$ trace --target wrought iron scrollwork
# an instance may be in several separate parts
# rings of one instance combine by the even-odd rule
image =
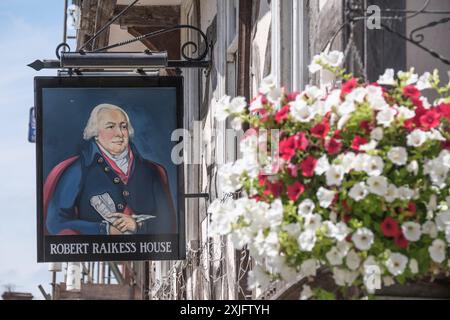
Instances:
[[[425,37],[423,33],[418,33],[428,29],[450,22],[450,11],[427,10],[432,0],[426,0],[419,10],[408,10],[386,9],[382,10],[380,19],[383,21],[394,20],[409,20],[422,14],[445,15],[449,15],[439,20],[433,21],[417,28],[413,29],[408,36],[393,29],[384,23],[381,24],[382,29],[393,34],[427,52],[432,56],[445,64],[450,65],[450,59],[430,48],[426,47],[423,43]],[[346,21],[337,30],[332,36],[329,41],[325,44],[324,49],[333,43],[338,34],[342,32],[346,26],[351,26],[359,22],[366,21],[368,17],[365,13],[364,3],[360,0],[348,0],[345,13]]]
[[[189,25],[177,25],[175,26],[159,30],[142,35],[129,40],[110,45],[93,51],[94,52],[103,52],[110,49],[122,46],[145,39],[152,38],[164,34],[177,30],[184,29],[190,29],[195,31],[199,33],[205,43],[205,47],[203,51],[196,57],[190,57],[185,51],[188,46],[192,46],[193,48],[192,52],[195,53],[198,51],[198,47],[195,42],[191,41],[184,43],[181,47],[181,51],[183,58],[189,61],[200,61],[204,59],[207,55],[209,51],[209,47],[208,40],[206,36],[203,31],[196,27]]]

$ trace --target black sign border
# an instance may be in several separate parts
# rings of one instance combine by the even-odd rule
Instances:
[[[39,76],[34,78],[36,126],[36,186],[37,194],[36,198],[37,204],[37,262],[62,262],[105,261],[139,261],[182,260],[186,258],[184,179],[184,163],[177,165],[177,196],[178,204],[177,208],[178,228],[178,252],[161,257],[158,253],[158,259],[155,259],[155,254],[134,254],[132,259],[127,255],[120,254],[116,255],[109,255],[107,260],[104,255],[96,255],[88,254],[82,257],[78,256],[68,256],[62,255],[56,259],[45,256],[45,242],[43,214],[43,124],[42,110],[43,106],[43,97],[42,93],[44,88],[111,88],[128,87],[132,88],[171,87],[176,89],[177,114],[177,129],[183,129],[184,120],[183,81],[183,76],[55,76]],[[67,235],[59,237],[70,242],[82,239],[90,240],[93,236],[76,236]],[[134,241],[135,236],[126,236],[128,241]],[[109,239],[120,239],[115,236]]]

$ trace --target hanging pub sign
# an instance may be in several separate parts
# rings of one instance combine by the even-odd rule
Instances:
[[[182,167],[171,160],[172,149],[177,142],[171,141],[172,131],[182,127],[182,77],[153,77],[141,76],[101,77],[94,76],[68,77],[35,77],[37,136],[37,212],[38,262],[84,261],[170,260],[185,259],[184,220],[183,181]]]

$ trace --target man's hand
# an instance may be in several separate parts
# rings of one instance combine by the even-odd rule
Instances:
[[[115,228],[119,232],[123,233],[127,231],[130,231],[131,233],[135,233],[137,229],[137,225],[136,221],[133,217],[126,215],[122,213],[113,213],[107,216],[110,218],[117,218],[113,223],[111,228],[110,229],[110,234],[117,234],[113,232]]]

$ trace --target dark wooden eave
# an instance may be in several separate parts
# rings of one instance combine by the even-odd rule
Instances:
[[[135,6],[130,9],[120,18],[115,22],[122,27],[137,27],[142,28],[163,27],[167,27],[177,25],[180,19],[180,6]],[[117,5],[114,11],[114,15],[119,13],[127,6],[121,5]]]

